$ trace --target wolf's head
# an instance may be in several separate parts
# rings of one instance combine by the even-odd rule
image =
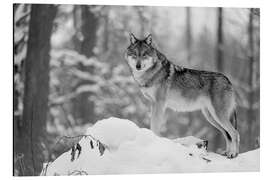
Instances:
[[[146,38],[142,40],[138,39],[132,34],[130,34],[130,44],[128,48],[127,49],[125,56],[126,59],[133,72],[143,72],[152,67],[156,62],[156,54],[155,50],[152,46],[152,37],[150,33]]]

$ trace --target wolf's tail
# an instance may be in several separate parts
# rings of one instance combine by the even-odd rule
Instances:
[[[230,120],[230,121],[234,127],[236,131],[237,129],[237,115],[236,108],[231,115]]]

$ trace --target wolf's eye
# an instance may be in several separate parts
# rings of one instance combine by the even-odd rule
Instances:
[[[148,56],[145,54],[143,54],[142,57],[145,58]]]
[[[135,54],[130,55],[134,58],[136,58],[138,56]]]

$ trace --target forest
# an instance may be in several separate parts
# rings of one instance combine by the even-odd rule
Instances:
[[[222,72],[230,79],[236,91],[237,101],[238,130],[241,138],[240,145],[240,152],[246,152],[260,147],[260,10],[256,8],[188,7],[130,6],[80,5],[37,4],[13,4],[13,144],[14,148],[13,157],[13,176],[39,175],[45,162],[53,160],[66,150],[65,147],[55,145],[59,138],[65,136],[73,137],[84,133],[86,129],[101,119],[112,117],[132,120],[139,127],[149,128],[149,102],[144,98],[130,72],[124,57],[124,53],[129,43],[129,33],[134,33],[137,37],[142,38],[152,33],[153,44],[173,62],[178,65],[201,70]],[[201,112],[179,113],[168,109],[166,113],[167,123],[163,130],[165,136],[171,138],[191,136],[209,140],[209,151],[220,152],[225,145],[224,139],[220,133],[206,121]]]

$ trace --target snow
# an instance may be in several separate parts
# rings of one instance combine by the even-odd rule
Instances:
[[[86,174],[124,174],[147,173],[165,173],[198,172],[215,172],[248,171],[259,171],[259,149],[241,154],[236,159],[227,159],[226,157],[213,153],[208,152],[204,149],[198,149],[195,145],[185,146],[175,141],[162,137],[158,137],[150,130],[143,128],[139,128],[136,124],[129,120],[112,117],[107,119],[101,120],[87,130],[86,134],[90,135],[105,145],[106,149],[102,156],[97,145],[93,140],[95,148],[91,149],[90,140],[88,137],[83,137],[79,143],[82,148],[80,155],[76,152],[74,161],[71,161],[71,150],[63,154],[50,164],[43,170],[42,175],[63,175]],[[185,141],[187,145],[187,139]]]

